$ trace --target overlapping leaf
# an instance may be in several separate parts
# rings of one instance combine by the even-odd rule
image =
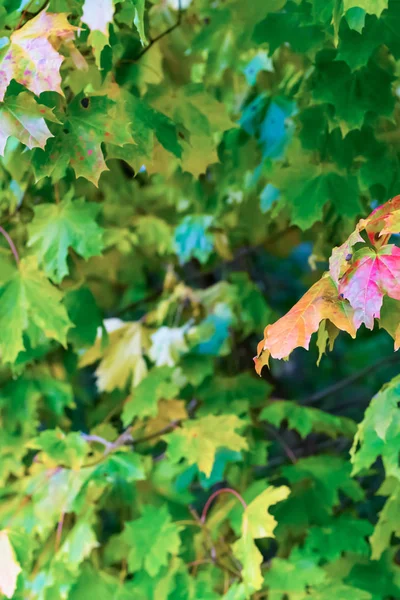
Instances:
[[[37,103],[31,95],[25,92],[23,92],[17,96],[13,96],[7,97],[5,101],[0,104],[0,156],[4,155],[5,147],[9,137],[13,136],[30,149],[37,147],[44,149],[47,141],[52,135],[46,124],[45,119],[52,121],[57,121],[51,109]]]
[[[79,255],[86,259],[101,254],[103,247],[103,231],[97,224],[95,218],[99,211],[99,206],[93,203],[89,204],[82,199],[72,200],[68,197],[58,204],[43,204],[35,208],[35,216],[29,227],[29,240],[28,244],[35,251],[40,263],[44,268],[48,276],[56,282],[60,282],[68,273],[67,259],[69,247],[73,248]]]
[[[354,337],[358,328],[364,323],[367,328],[373,329],[375,318],[380,319],[384,296],[400,301],[400,250],[396,245],[386,243],[392,234],[400,232],[399,206],[400,197],[397,196],[372,212],[368,218],[360,220],[354,231],[340,247],[334,249],[329,264],[330,270],[322,276],[287,314],[275,323],[266,327],[263,340],[258,345],[256,361],[256,370],[260,373],[263,366],[268,363],[269,357],[278,358],[286,358],[297,347],[308,349],[311,336],[320,326],[321,321],[327,320],[334,325],[336,329],[345,331]],[[332,345],[336,336],[336,331],[325,329],[318,343],[323,352],[329,338]],[[399,347],[397,329],[390,321],[388,331],[395,339],[395,348]],[[327,339],[322,342],[324,335]]]
[[[31,90],[36,95],[46,91],[53,91],[63,94],[61,87],[61,78],[59,70],[64,58],[55,48],[55,44],[59,45],[60,41],[71,41],[74,37],[77,28],[73,26],[68,22],[66,13],[48,13],[45,9],[19,29],[13,32],[10,38],[10,45],[1,51],[0,66],[0,101],[2,101],[8,86],[12,79]]]
[[[41,336],[56,340],[65,346],[67,339],[67,333],[72,325],[62,301],[63,297],[61,292],[51,284],[42,272],[38,270],[36,262],[32,257],[22,260],[14,275],[0,288],[0,321],[2,332],[0,339],[0,345],[2,360],[6,363],[15,361],[19,353],[26,349],[27,339],[34,347],[39,341]]]

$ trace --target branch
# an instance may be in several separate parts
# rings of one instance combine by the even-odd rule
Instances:
[[[103,445],[105,449],[101,460],[103,460],[107,455],[125,445],[136,445],[156,438],[175,429],[183,422],[191,418],[199,404],[199,403],[196,399],[192,399],[189,403],[187,409],[188,417],[180,419],[173,420],[161,429],[153,433],[137,438],[132,438],[131,426],[126,429],[114,442],[110,442],[101,436],[81,433],[81,436],[88,442],[95,442]],[[96,464],[101,461],[97,461],[91,465]]]
[[[293,464],[297,463],[297,458],[293,451],[292,450],[288,445],[283,438],[272,426],[268,425],[267,424],[267,428],[269,432],[278,442],[282,447],[286,455]]]
[[[317,392],[300,402],[302,404],[307,405],[312,404],[316,404],[321,400],[347,387],[385,365],[400,361],[400,355],[394,354],[385,357],[377,362],[362,369],[338,382],[331,385],[324,389]]]
[[[158,35],[154,38],[149,37],[149,44],[144,48],[141,51],[136,57],[133,62],[138,61],[145,53],[149,51],[152,46],[161,39],[169,34],[181,25],[182,19],[182,1],[178,0],[178,13],[177,20],[174,24]]]
[[[13,241],[9,235],[1,225],[0,227],[0,232],[4,237],[8,243],[11,250],[14,256],[17,265],[19,265],[20,260],[18,252],[15,245]]]

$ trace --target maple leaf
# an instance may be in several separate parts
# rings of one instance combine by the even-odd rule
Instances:
[[[261,571],[261,565],[263,561],[263,558],[261,553],[257,547],[249,531],[245,531],[241,537],[232,545],[232,550],[235,557],[239,560],[242,565],[242,571],[241,573],[246,593],[246,599],[255,591],[259,590],[262,586],[264,580]]]
[[[172,399],[168,400],[163,399],[158,402],[157,413],[155,417],[147,421],[145,431],[146,435],[151,435],[162,430],[171,424],[172,421],[180,421],[188,418],[188,414],[185,405],[185,401]],[[156,442],[156,437],[154,441]]]
[[[343,0],[343,8],[344,12],[346,12],[354,7],[362,8],[366,13],[373,14],[379,17],[384,10],[388,7],[388,0]]]
[[[394,348],[396,352],[400,347],[400,302],[386,296],[384,297],[380,317],[379,326],[387,331],[394,340]]]
[[[396,377],[388,384],[382,388],[378,394],[374,396],[365,413],[363,421],[359,425],[350,451],[351,461],[353,465],[353,475],[358,473],[364,469],[368,469],[376,460],[378,456],[382,456],[382,460],[387,477],[392,476],[399,480],[400,472],[398,461],[398,442],[400,431],[400,413],[398,405],[400,394],[400,378]]]
[[[247,441],[234,430],[244,427],[245,423],[237,416],[232,414],[219,416],[209,415],[190,421],[184,422],[181,428],[174,431],[165,438],[168,443],[167,455],[172,462],[178,462],[184,458],[189,465],[196,464],[200,470],[209,478],[214,463],[216,451],[220,448],[226,448],[239,451],[247,448]]]
[[[109,24],[112,23],[114,12],[114,4],[113,0],[85,0],[82,8],[83,12],[82,17],[82,21],[90,28],[91,32],[88,38],[89,44],[93,47],[97,64],[100,68],[100,58],[103,48],[108,44],[109,38]]]
[[[13,32],[10,38],[10,45],[3,50],[0,60],[0,101],[2,101],[9,83],[13,79],[30,90],[37,96],[46,91],[54,91],[63,95],[59,70],[64,58],[55,49],[49,39],[53,41],[71,41],[74,37],[74,33],[77,29],[68,22],[66,13],[48,13],[44,10],[19,29]]]
[[[39,262],[44,268],[47,275],[56,282],[60,282],[68,273],[67,261],[68,251],[70,247],[74,249],[76,253],[86,259],[101,254],[103,247],[103,230],[97,225],[95,218],[99,211],[99,205],[95,203],[86,203],[84,199],[71,200],[71,193],[58,204],[42,204],[34,208],[35,216],[28,228],[29,234],[28,246],[32,247],[36,254]]]
[[[0,531],[0,554],[1,558],[0,565],[0,592],[8,598],[12,598],[16,588],[18,576],[22,569],[16,559],[14,550],[10,542],[8,532],[5,530]]]
[[[124,389],[131,380],[133,387],[138,385],[147,374],[147,367],[143,355],[144,351],[149,345],[148,335],[140,322],[123,322],[118,319],[112,319],[104,322],[104,326],[109,333],[108,338],[108,344],[103,343],[103,334],[98,336],[94,345],[81,358],[79,366],[83,367],[101,359],[96,371],[97,385],[100,391],[112,391],[116,389]]]
[[[45,122],[44,118],[54,122],[58,122],[53,114],[52,110],[43,105],[37,104],[34,98],[29,93],[23,92],[16,96],[7,97],[4,102],[0,105],[0,156],[4,155],[5,147],[8,139],[11,135],[16,138],[23,144],[29,148],[39,147],[44,149],[46,143],[49,138],[53,137]]]
[[[288,401],[274,400],[261,411],[260,419],[265,420],[277,427],[279,427],[283,421],[287,421],[289,428],[296,429],[302,438],[306,437],[313,431],[334,437],[341,435],[353,436],[356,428],[355,423],[351,419],[330,414],[316,408],[299,405],[293,402]]]
[[[45,152],[41,150],[35,150],[33,160],[37,181],[45,176],[52,176],[57,180],[64,176],[68,164],[74,169],[77,178],[84,177],[97,186],[101,173],[107,169],[101,147],[103,142],[121,146],[134,142],[125,121],[120,121],[122,107],[118,103],[104,96],[85,97],[79,96],[69,105],[66,117],[67,121],[54,137],[49,140]]]
[[[175,397],[179,391],[179,387],[170,380],[173,372],[171,368],[163,366],[151,370],[147,375],[132,391],[132,395],[124,404],[122,415],[122,420],[125,427],[131,422],[135,416],[155,416],[157,413],[157,404],[160,399],[170,399]]]
[[[165,505],[158,507],[148,505],[144,507],[142,516],[134,521],[125,522],[125,529],[121,536],[122,541],[129,546],[128,563],[129,572],[135,572],[143,568],[153,577],[157,575],[162,567],[167,565],[170,555],[176,555],[179,551],[181,543],[179,533],[181,528],[173,523],[167,508]]]
[[[58,428],[54,430],[48,430],[41,432],[39,436],[29,441],[28,446],[30,448],[36,449],[41,451],[41,461],[49,467],[55,467],[60,464],[68,466],[74,469],[78,469],[82,464],[89,450],[88,444],[79,433],[75,432],[65,434]]]
[[[155,362],[156,366],[161,366],[166,365],[172,367],[177,363],[180,355],[188,351],[188,348],[185,336],[188,330],[188,325],[183,325],[185,326],[172,328],[164,326],[158,329],[155,333],[151,335],[152,345],[149,351],[149,357]]]
[[[259,374],[262,368],[268,362],[269,354],[274,358],[285,358],[297,347],[308,349],[311,335],[317,331],[322,320],[328,319],[339,329],[348,333],[354,338],[356,333],[353,321],[353,311],[349,303],[339,298],[339,293],[335,281],[326,273],[321,279],[314,284],[291,310],[274,324],[267,326],[264,332],[264,338],[257,347],[256,369]]]
[[[400,526],[398,522],[398,516],[400,508],[400,486],[397,484],[394,491],[388,499],[379,515],[379,519],[376,525],[373,533],[370,538],[370,542],[372,550],[372,554],[371,558],[374,560],[379,560],[384,551],[390,546],[390,543],[393,533],[397,538],[400,534]]]
[[[0,324],[2,332],[0,339],[0,346],[3,362],[13,364],[19,353],[25,349],[24,334],[34,342],[38,339],[39,332],[43,331],[46,337],[56,340],[66,347],[67,333],[72,324],[62,303],[63,296],[59,290],[52,285],[37,267],[36,260],[32,257],[21,260],[18,269],[0,290]]]
[[[369,248],[363,248],[355,253],[351,268],[344,275],[339,286],[339,293],[348,299],[354,311],[354,323],[357,330],[363,322],[368,329],[373,329],[374,323],[374,318],[379,318],[384,294],[400,301],[400,249],[393,245],[387,245],[376,251]]]
[[[352,257],[352,252],[353,246],[357,243],[364,243],[364,239],[361,237],[360,230],[364,225],[360,222],[357,226],[355,230],[342,245],[333,249],[329,262],[329,271],[334,281],[338,284],[341,276],[345,270],[347,270],[350,261]]]
[[[248,528],[250,533],[253,538],[257,538],[274,537],[274,530],[277,524],[276,520],[272,515],[268,513],[268,508],[273,505],[286,499],[290,495],[290,490],[287,486],[275,487],[269,486],[248,505],[243,514],[243,529]]]

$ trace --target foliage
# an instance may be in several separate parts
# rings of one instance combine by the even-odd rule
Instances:
[[[17,600],[128,600],[393,600],[400,597],[399,382],[396,350],[400,345],[400,208],[399,117],[400,3],[396,0],[162,0],[1,0],[0,5],[0,557],[0,595]],[[255,363],[260,379],[251,366],[257,339],[266,324]],[[309,343],[313,333],[317,333],[317,350]]]

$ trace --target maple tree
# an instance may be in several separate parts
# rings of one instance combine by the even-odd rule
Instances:
[[[78,600],[94,597],[104,600],[396,600],[400,597],[399,454],[400,243],[399,45],[400,6],[398,0],[162,0],[1,0],[0,15],[0,596],[17,600]],[[252,357],[263,327],[265,336],[258,346],[254,370]]]

